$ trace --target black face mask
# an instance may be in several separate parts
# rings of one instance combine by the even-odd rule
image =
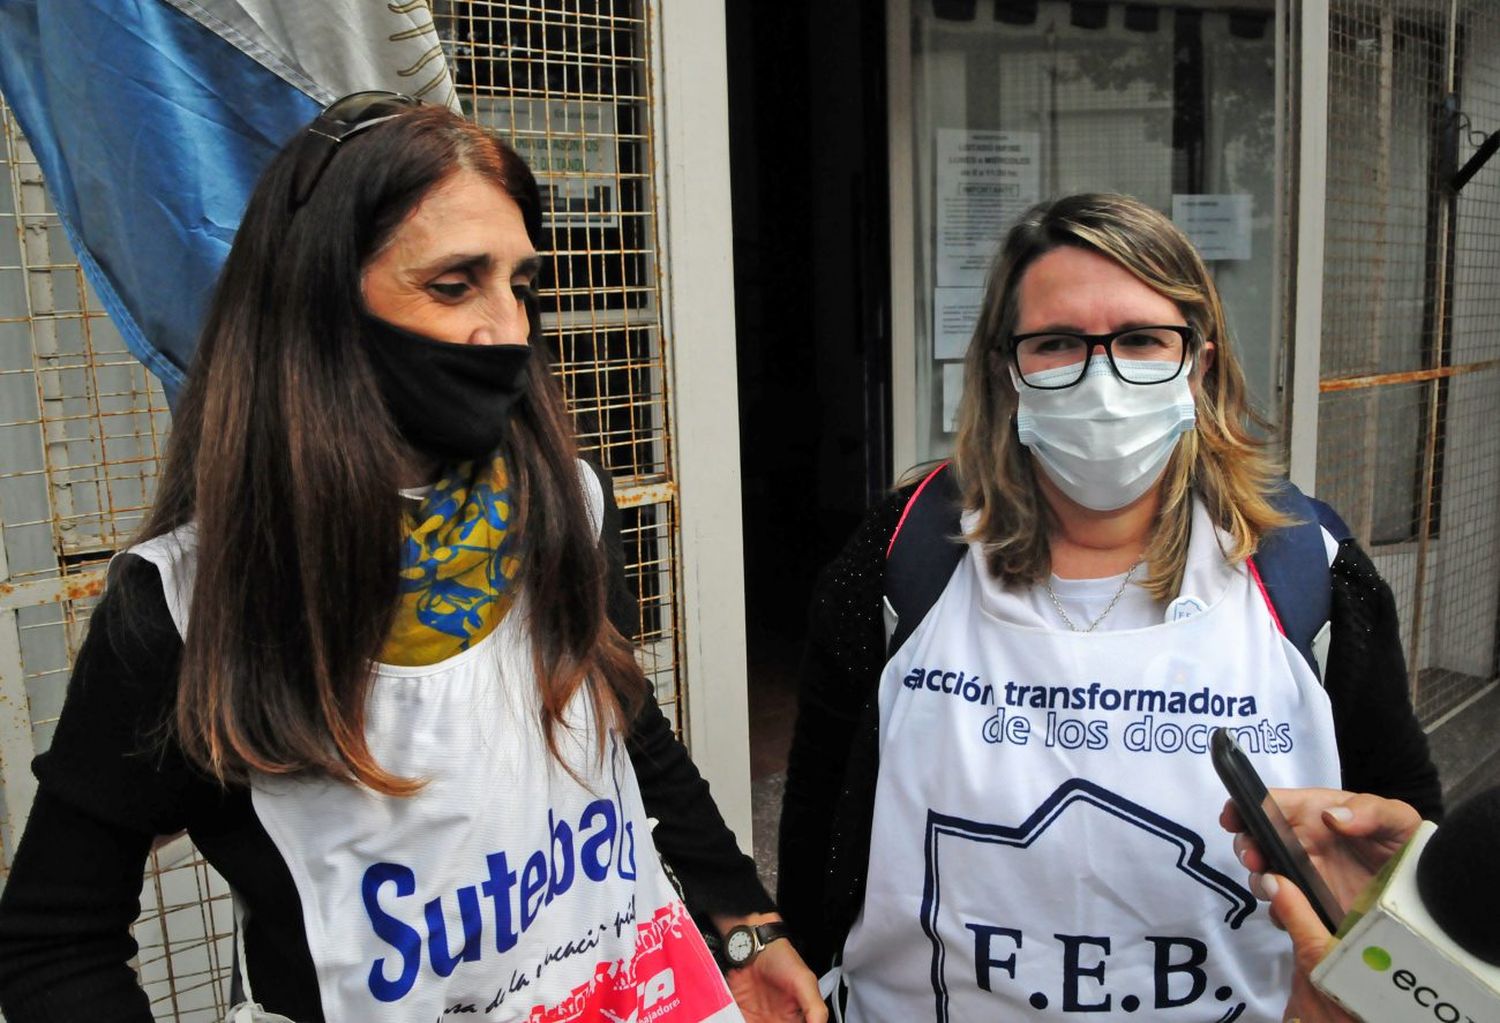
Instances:
[[[527,388],[531,346],[514,344],[474,345],[437,341],[366,314],[361,319],[371,365],[389,413],[404,439],[417,451],[446,463],[480,458],[493,452],[506,436],[511,408]]]

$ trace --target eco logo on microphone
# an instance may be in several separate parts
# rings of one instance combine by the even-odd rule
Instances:
[[[1401,968],[1391,973],[1391,982],[1399,991],[1410,992],[1414,1001],[1424,1009],[1430,1009],[1432,1016],[1443,1023],[1474,1023],[1476,1018],[1446,1000],[1432,987],[1423,983],[1419,977],[1409,969]],[[1364,948],[1361,954],[1361,960],[1375,972],[1389,972],[1395,963],[1390,952],[1379,946],[1372,945]]]

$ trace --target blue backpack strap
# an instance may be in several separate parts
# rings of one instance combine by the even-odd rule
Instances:
[[[1266,533],[1249,565],[1279,627],[1318,676],[1322,677],[1313,650],[1314,641],[1331,616],[1332,578],[1322,533],[1325,528],[1339,542],[1353,534],[1331,506],[1306,496],[1289,482],[1284,482],[1269,497],[1274,507],[1293,520],[1291,525]],[[909,497],[887,549],[883,592],[898,620],[887,647],[888,656],[901,647],[945,589],[966,547],[953,539],[959,533],[960,503],[950,466],[946,462],[927,475]]]
[[[1289,482],[1284,482],[1269,496],[1274,508],[1294,520],[1292,524],[1265,534],[1249,565],[1283,634],[1291,641],[1318,677],[1322,677],[1313,651],[1314,639],[1329,620],[1331,610],[1332,580],[1323,534],[1324,527],[1338,541],[1349,537],[1352,532],[1332,508],[1305,495]]]
[[[946,587],[966,548],[954,539],[959,532],[960,508],[959,494],[948,462],[944,462],[925,477],[909,497],[887,549],[884,576],[884,594],[898,620],[887,646],[887,656],[897,651],[922,620]]]

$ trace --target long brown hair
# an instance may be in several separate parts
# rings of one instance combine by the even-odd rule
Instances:
[[[179,408],[155,504],[140,534],[148,539],[194,523],[197,543],[196,574],[181,662],[174,728],[185,755],[222,783],[245,783],[253,773],[317,773],[395,795],[411,794],[423,782],[387,773],[367,747],[364,724],[372,666],[388,629],[397,596],[402,514],[398,477],[407,455],[382,401],[359,336],[360,271],[434,186],[461,168],[480,173],[518,202],[532,243],[541,248],[541,203],[534,178],[518,154],[490,134],[441,107],[419,107],[346,141],[327,169],[304,206],[290,210],[293,171],[306,129],[285,147],[258,181],[218,283]],[[505,452],[517,492],[520,574],[548,745],[554,756],[564,708],[584,688],[600,723],[628,722],[648,687],[629,645],[606,617],[607,568],[585,501],[571,428],[558,387],[540,351],[531,361],[529,390],[513,409]],[[532,343],[541,346],[533,304]]]
[[[966,507],[980,510],[971,538],[983,542],[990,572],[1007,583],[1028,584],[1042,579],[1050,569],[1050,514],[1014,425],[1018,396],[1009,370],[1010,340],[1019,316],[1019,286],[1024,273],[1041,255],[1065,245],[1096,252],[1118,263],[1152,289],[1175,302],[1201,341],[1215,345],[1213,361],[1203,370],[1202,347],[1198,351],[1195,429],[1183,435],[1163,475],[1161,505],[1145,558],[1149,571],[1144,585],[1158,600],[1174,596],[1180,586],[1185,565],[1194,491],[1201,495],[1214,522],[1232,538],[1226,556],[1234,563],[1248,558],[1266,531],[1288,523],[1267,498],[1282,473],[1256,430],[1267,426],[1249,405],[1243,374],[1214,282],[1190,241],[1165,215],[1133,198],[1114,194],[1079,194],[1033,206],[1010,231],[988,276],[980,318],[967,353],[954,462]]]

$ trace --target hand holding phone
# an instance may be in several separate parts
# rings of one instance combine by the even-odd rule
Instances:
[[[1230,733],[1222,728],[1214,728],[1211,737],[1211,760],[1249,833],[1269,863],[1271,872],[1284,876],[1303,892],[1328,930],[1335,933],[1344,914],[1344,910],[1312,863],[1306,851],[1265,785]]]

